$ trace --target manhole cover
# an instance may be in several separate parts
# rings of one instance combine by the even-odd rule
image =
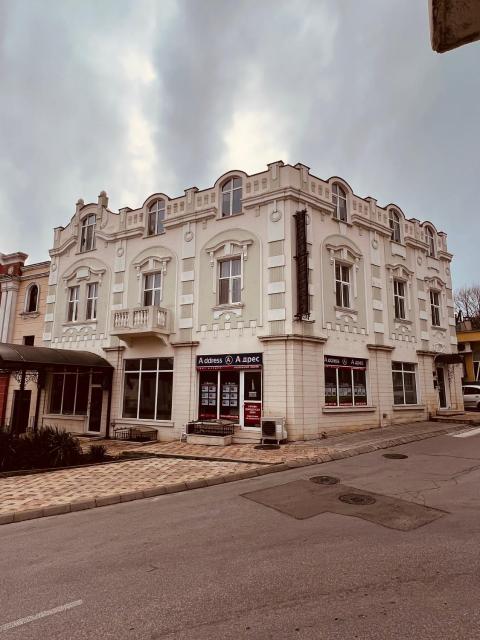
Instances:
[[[322,475],[320,476],[316,476],[309,478],[310,481],[318,484],[329,485],[333,485],[339,483],[339,479],[335,477],[326,475]]]
[[[350,494],[343,494],[339,496],[339,500],[345,503],[355,505],[368,505],[373,504],[377,501],[372,496],[364,494],[357,494],[354,493]]]
[[[260,445],[256,445],[254,448],[254,449],[259,450],[271,450],[280,449],[280,445],[276,444],[262,444]]]
[[[382,455],[384,456],[382,457],[389,459],[404,459],[408,458],[408,455],[399,453],[387,453]]]

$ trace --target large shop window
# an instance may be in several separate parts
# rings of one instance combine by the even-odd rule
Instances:
[[[126,418],[156,420],[171,420],[173,377],[173,358],[149,358],[147,359],[131,359],[125,360],[124,386],[123,417]]]
[[[393,389],[394,395],[394,405],[404,405],[417,404],[416,376],[415,365],[414,363],[393,362],[392,365]]]
[[[356,358],[347,358],[331,356],[324,356],[325,374],[325,405],[334,407],[363,406],[367,406],[366,367],[368,362],[364,359]]]
[[[243,426],[256,428],[260,426],[262,402],[262,374],[261,370],[262,354],[225,354],[217,356],[197,356],[197,368],[199,372],[199,407],[198,416],[200,420],[212,420],[219,419],[230,420]]]
[[[87,415],[90,378],[89,372],[65,372],[63,373],[52,373],[52,383],[50,395],[50,413],[61,415]]]

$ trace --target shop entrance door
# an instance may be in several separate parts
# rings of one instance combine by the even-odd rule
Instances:
[[[88,431],[95,432],[100,432],[101,428],[102,412],[103,394],[103,390],[101,386],[92,386],[91,391],[89,412],[88,427]]]
[[[262,378],[261,371],[245,371],[243,375],[243,426],[246,428],[259,429],[261,425],[262,397]]]
[[[13,400],[12,425],[12,431],[18,434],[26,432],[28,427],[29,414],[31,399],[31,390],[15,390]]]
[[[220,371],[220,410],[219,414],[220,419],[224,419],[231,420],[238,423],[240,416],[239,408],[240,400],[240,371]]]
[[[437,379],[439,398],[439,406],[442,410],[442,408],[447,408],[446,390],[445,385],[445,380],[444,371],[443,367],[437,367]]]

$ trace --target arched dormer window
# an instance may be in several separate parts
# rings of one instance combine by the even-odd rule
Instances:
[[[96,214],[90,214],[83,219],[81,229],[81,238],[80,251],[83,252],[93,250],[95,247],[95,234]]]
[[[242,181],[240,177],[233,177],[222,185],[222,217],[227,217],[241,213],[242,187]]]
[[[164,232],[164,227],[163,223],[165,219],[165,201],[162,199],[157,199],[149,206],[148,211],[148,236],[156,235]]]
[[[397,212],[390,208],[389,213],[389,225],[392,232],[392,241],[399,243],[401,242],[401,236],[400,217]]]
[[[332,198],[335,209],[334,210],[334,217],[341,221],[347,221],[347,196],[345,191],[339,184],[335,183],[332,187]]]
[[[37,284],[32,284],[28,289],[26,294],[25,303],[25,312],[28,313],[37,312],[38,308],[39,289]]]
[[[427,226],[426,229],[426,239],[428,246],[428,255],[434,258],[435,258],[436,254],[435,238],[433,229],[432,228]]]

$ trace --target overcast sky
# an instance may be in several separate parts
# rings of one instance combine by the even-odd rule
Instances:
[[[394,201],[410,217],[429,220],[448,234],[449,249],[455,254],[454,287],[480,280],[478,265],[480,226],[476,190],[480,177],[480,42],[441,55],[431,52],[427,0],[187,0],[0,0],[0,252],[25,251],[33,262],[47,259],[54,227],[67,224],[80,197],[93,202],[103,188],[109,193],[111,209],[140,206],[148,195],[159,190],[175,197],[191,186],[208,187],[225,171],[236,168],[255,173],[274,160],[305,163],[318,177],[343,176],[359,196],[373,195],[382,206]]]

